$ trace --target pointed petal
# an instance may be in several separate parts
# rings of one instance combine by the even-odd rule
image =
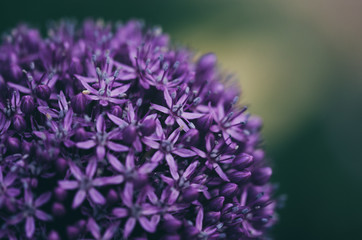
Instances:
[[[136,223],[136,219],[132,217],[128,219],[125,225],[123,235],[123,236],[126,240],[132,232],[134,228]]]
[[[97,117],[96,124],[96,128],[97,132],[99,132],[100,133],[105,131],[105,125],[104,118],[102,114],[101,114]]]
[[[127,155],[126,160],[126,168],[129,169],[133,169],[135,165],[134,158],[135,157],[133,152],[131,149]]]
[[[93,178],[94,175],[96,171],[97,167],[97,161],[96,159],[92,157],[89,162],[86,168],[86,174],[89,178]]]
[[[106,201],[102,194],[98,192],[95,188],[91,188],[89,191],[89,194],[92,200],[96,203],[102,205],[104,205]]]
[[[100,231],[100,227],[98,225],[94,220],[95,219],[91,218],[88,221],[87,228],[91,233],[95,239],[100,239],[101,237]]]
[[[177,165],[174,159],[171,154],[166,154],[166,160],[169,166],[172,177],[176,180],[180,179],[179,178],[178,170]]]
[[[130,88],[130,84],[126,84],[122,86],[114,89],[112,90],[110,96],[112,97],[116,97],[123,93],[124,93]]]
[[[142,140],[144,144],[145,144],[151,148],[156,149],[158,149],[160,147],[159,143],[147,137],[144,137]]]
[[[116,117],[116,116],[109,113],[107,113],[107,115],[111,121],[117,125],[122,127],[123,126],[127,126],[128,124],[128,123],[120,118]]]
[[[121,223],[117,222],[113,224],[107,228],[103,236],[103,240],[109,240],[113,238],[114,237],[114,233],[116,232],[119,227],[119,224]]]
[[[104,159],[106,152],[105,147],[103,146],[98,145],[96,149],[97,155],[98,160],[100,160]]]
[[[80,170],[78,166],[77,166],[70,160],[68,163],[68,164],[73,175],[77,180],[81,181],[83,178],[83,174],[81,170]]]
[[[45,193],[41,195],[36,199],[34,205],[36,206],[34,207],[39,207],[43,205],[48,202],[51,196],[51,192],[46,192],[48,193]]]
[[[78,190],[75,196],[72,204],[72,208],[74,209],[79,207],[83,202],[86,196],[86,192],[83,190]]]
[[[176,149],[171,152],[181,157],[192,157],[197,155],[194,151],[182,148],[178,148],[180,149]]]
[[[107,147],[112,150],[116,152],[124,152],[129,150],[129,148],[128,147],[121,144],[115,143],[111,141],[108,141],[107,143]]]
[[[155,232],[156,228],[156,226],[152,223],[145,217],[140,217],[139,220],[140,225],[142,226],[145,231],[146,229],[146,231],[151,233]]]
[[[203,209],[201,206],[200,208],[197,215],[195,224],[197,229],[201,232],[202,230],[203,222],[204,214]]]
[[[35,212],[35,216],[39,219],[43,221],[48,221],[52,220],[52,216],[42,211],[37,209]]]
[[[88,84],[88,79],[85,77],[75,74],[75,77],[80,81],[84,88],[88,90],[90,92],[95,95],[98,95],[98,91],[92,87]]]
[[[178,123],[182,130],[186,131],[186,132],[190,129],[186,123],[180,118],[176,118],[177,123]]]
[[[79,183],[78,181],[68,180],[60,180],[59,182],[58,180],[58,185],[63,189],[67,190],[71,190],[75,189],[79,187]]]
[[[29,238],[31,238],[33,235],[35,231],[35,225],[34,218],[31,216],[30,216],[26,218],[25,228],[26,236]]]
[[[123,218],[127,216],[128,216],[128,210],[124,208],[115,208],[112,210],[112,214],[117,217],[119,218]]]
[[[201,157],[202,158],[206,158],[207,157],[206,153],[194,147],[191,147],[192,150],[197,153],[197,155]]]
[[[86,140],[88,141],[78,142],[77,141],[76,146],[81,149],[88,149],[93,148],[96,144],[97,143],[93,140]]]
[[[122,173],[126,171],[126,170],[123,164],[112,154],[108,153],[107,156],[107,158],[109,162],[112,166],[113,168],[119,172],[123,172]]]
[[[167,88],[166,88],[164,92],[164,98],[168,107],[171,108],[172,106],[172,99],[169,92]]]
[[[122,196],[124,198],[122,199],[124,204],[128,207],[132,207],[133,203],[133,183],[127,182],[125,185]]]
[[[158,165],[158,163],[154,162],[148,162],[150,163],[146,163],[141,166],[138,171],[141,174],[147,174],[152,172]]]
[[[112,185],[116,185],[122,183],[124,181],[124,177],[121,175],[117,175],[115,176],[105,177],[101,177],[94,179],[92,183],[93,183],[94,186],[99,186]]]
[[[131,122],[135,119],[135,114],[133,106],[131,102],[128,102],[128,121]]]
[[[227,176],[223,171],[220,166],[216,163],[215,164],[214,162],[213,167],[218,175],[220,176],[220,178],[227,182],[230,182],[229,178]]]
[[[187,179],[195,172],[195,170],[199,164],[199,163],[200,162],[196,161],[192,163],[191,163],[187,168],[183,174],[183,176],[186,180]]]
[[[151,159],[151,162],[157,162],[161,161],[164,157],[164,155],[161,151],[157,151],[156,154],[155,152]]]
[[[206,114],[200,113],[195,113],[187,112],[183,112],[181,116],[185,119],[197,119],[205,115]]]
[[[151,107],[156,110],[161,112],[167,114],[169,113],[169,109],[167,109],[167,108],[157,104],[151,104]]]

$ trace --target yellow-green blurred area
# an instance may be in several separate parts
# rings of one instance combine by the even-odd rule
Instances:
[[[257,0],[245,1],[241,0],[145,1],[92,1],[67,0],[59,1],[0,1],[0,32],[8,30],[19,22],[28,22],[35,26],[44,27],[48,20],[71,17],[81,20],[87,17],[102,18],[106,20],[126,20],[134,17],[144,19],[147,23],[161,25],[174,42],[183,44],[200,53],[215,52],[219,58],[219,65],[224,72],[234,73],[242,88],[241,103],[250,106],[249,111],[262,117],[265,124],[263,131],[266,147],[270,161],[274,168],[273,181],[280,184],[279,194],[287,193],[288,199],[284,208],[280,210],[280,223],[274,228],[272,236],[276,239],[362,239],[362,79],[362,0],[279,0],[275,1]]]

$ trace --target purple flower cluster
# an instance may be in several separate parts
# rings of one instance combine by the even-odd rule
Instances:
[[[38,31],[21,25],[4,36],[0,50],[0,239],[132,239],[139,240],[154,239],[169,240],[192,239],[260,239],[276,221],[272,187],[269,182],[272,171],[266,164],[263,151],[260,147],[260,134],[261,120],[248,114],[245,108],[237,107],[239,91],[225,81],[217,69],[215,54],[206,54],[196,60],[188,49],[170,46],[168,37],[158,28],[145,28],[141,22],[135,21],[115,25],[87,20],[80,26],[70,21],[61,21],[48,28],[48,36],[43,39]]]

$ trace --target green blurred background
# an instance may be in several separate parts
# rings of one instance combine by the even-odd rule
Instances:
[[[274,239],[362,239],[362,140],[362,5],[362,0],[279,0],[275,1],[259,0],[224,0],[214,1],[210,0],[126,1],[88,0],[38,1],[40,0],[8,1],[0,0],[0,32],[8,31],[19,22],[28,22],[35,26],[44,28],[46,22],[64,17],[83,19],[87,17],[102,18],[106,20],[126,20],[132,18],[143,18],[147,23],[161,25],[165,32],[169,33],[174,41],[188,46],[201,53],[213,51],[218,55],[221,68],[225,71],[235,73],[243,89],[242,102],[251,105],[250,111],[262,117],[265,123],[263,131],[268,155],[274,167],[273,181],[281,183],[279,193],[286,193],[288,198],[285,208],[280,211],[280,221],[273,231]]]

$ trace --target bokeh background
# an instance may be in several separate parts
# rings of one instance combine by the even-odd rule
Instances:
[[[265,122],[264,132],[265,145],[274,168],[273,181],[280,184],[279,194],[286,194],[288,198],[285,207],[280,211],[280,222],[273,230],[274,239],[362,239],[362,53],[362,0],[279,0],[275,1],[259,0],[189,0],[146,1],[68,0],[57,1],[43,0],[6,1],[0,0],[0,32],[8,31],[20,22],[28,22],[34,26],[43,28],[49,20],[56,20],[66,16],[80,20],[89,17],[111,20],[126,20],[132,18],[143,18],[147,23],[161,25],[165,32],[169,32],[173,41],[188,46],[200,53],[215,52],[219,58],[220,67],[226,72],[235,73],[243,89],[241,102],[251,106],[249,111],[262,117]]]

